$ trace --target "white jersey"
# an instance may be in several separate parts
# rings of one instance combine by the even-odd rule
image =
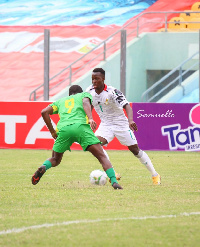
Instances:
[[[129,129],[128,119],[127,118],[124,113],[123,108],[126,104],[130,104],[129,103],[125,97],[120,91],[115,88],[114,87],[105,85],[105,87],[103,91],[99,94],[96,93],[94,87],[93,89],[93,84],[86,89],[86,92],[90,93],[93,97],[92,104],[94,107],[101,120],[101,124],[108,125],[114,125],[122,127],[124,129]]]

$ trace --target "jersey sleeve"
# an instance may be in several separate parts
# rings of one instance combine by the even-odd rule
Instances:
[[[53,114],[58,114],[58,107],[57,102],[54,102],[48,106],[51,106],[53,109]]]
[[[129,104],[129,103],[126,98],[121,91],[120,91],[116,89],[115,88],[112,92],[113,98],[116,103],[123,108],[125,105]]]
[[[89,98],[92,104],[92,95],[90,93],[86,92],[83,93],[83,98]]]

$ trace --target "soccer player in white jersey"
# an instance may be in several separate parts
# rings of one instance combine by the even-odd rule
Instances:
[[[104,82],[105,78],[105,71],[101,68],[94,68],[92,75],[92,85],[85,90],[92,95],[93,99],[92,105],[96,111],[100,118],[101,122],[95,134],[102,143],[102,145],[106,145],[110,142],[116,137],[120,142],[123,145],[127,146],[130,151],[137,157],[142,164],[144,164],[152,176],[153,184],[161,184],[161,177],[156,171],[148,155],[143,151],[139,147],[135,136],[133,132],[138,130],[136,123],[133,120],[133,112],[131,107],[129,103],[125,97],[120,91],[115,88],[111,86],[107,86]],[[124,113],[123,109],[125,109],[127,116]],[[105,154],[108,155],[104,149]]]

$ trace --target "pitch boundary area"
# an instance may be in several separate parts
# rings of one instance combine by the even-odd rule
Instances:
[[[27,226],[29,227],[16,228],[0,231],[0,235],[4,235],[8,234],[24,232],[24,231],[29,230],[37,229],[46,228],[57,226],[64,226],[73,224],[92,223],[107,221],[114,221],[133,220],[140,220],[155,219],[170,218],[174,218],[182,216],[187,216],[200,215],[200,212],[191,212],[189,213],[186,212],[175,215],[170,215],[152,216],[133,217],[119,218],[111,218],[103,219],[85,220],[79,220],[69,221],[54,223],[47,223],[39,225]]]

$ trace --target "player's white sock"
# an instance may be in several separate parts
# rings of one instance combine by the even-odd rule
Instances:
[[[110,161],[109,157],[107,153],[104,149],[103,147],[103,151],[109,161]]]
[[[143,165],[144,164],[151,174],[153,176],[157,176],[158,174],[155,169],[149,157],[144,151],[140,150],[138,154],[139,155],[135,155],[140,161]]]

